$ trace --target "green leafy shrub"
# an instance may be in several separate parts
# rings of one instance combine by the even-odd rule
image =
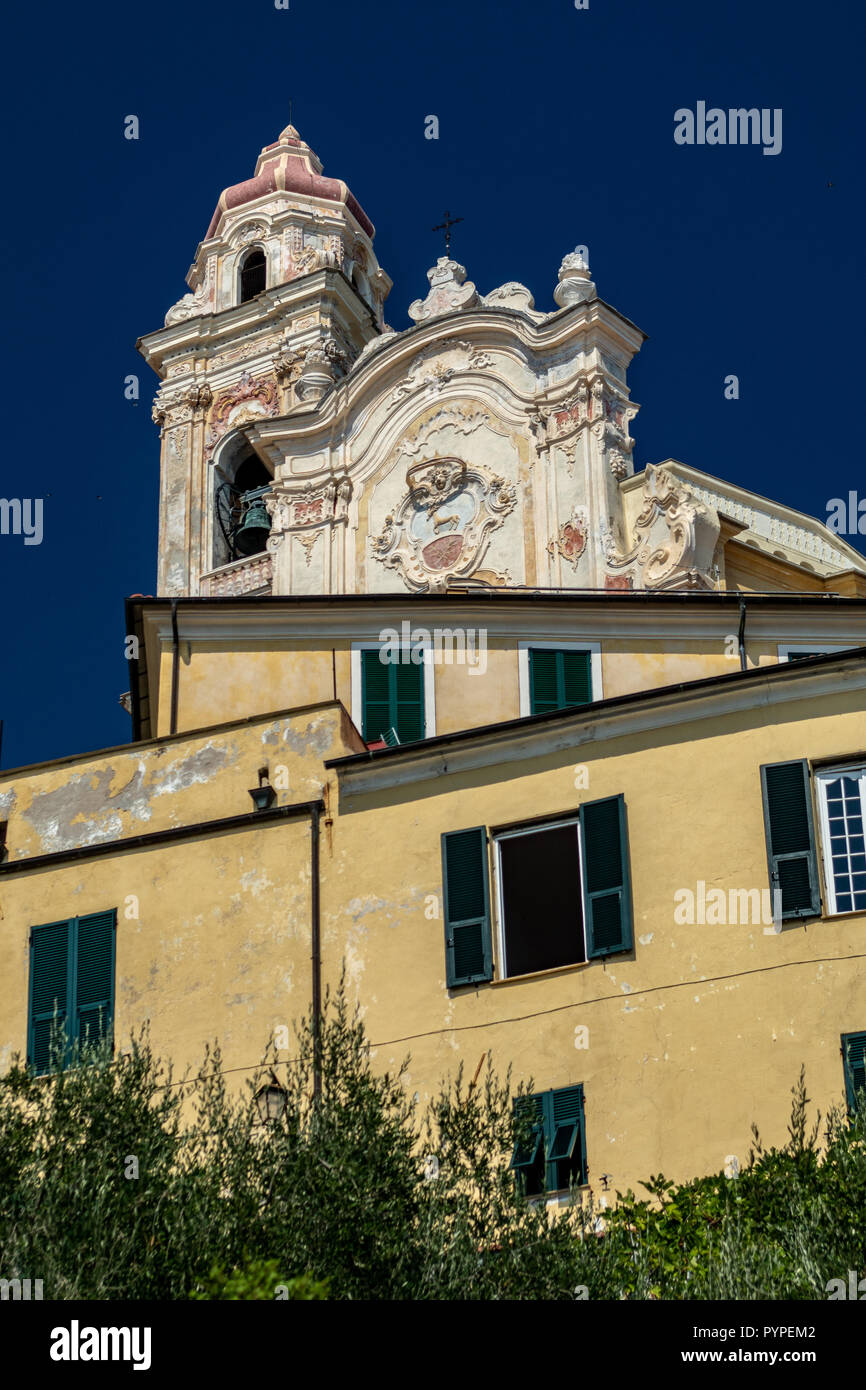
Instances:
[[[46,1299],[425,1299],[429,1300],[825,1298],[828,1281],[866,1266],[866,1119],[832,1113],[819,1140],[819,1121],[810,1128],[804,1079],[795,1086],[787,1144],[765,1149],[756,1130],[748,1165],[736,1180],[717,1174],[676,1185],[660,1174],[646,1182],[647,1198],[618,1193],[615,1207],[601,1211],[580,1198],[556,1210],[521,1197],[508,1166],[516,1125],[511,1076],[498,1077],[489,1058],[482,1079],[467,1084],[462,1073],[420,1114],[404,1067],[392,1075],[374,1072],[362,1023],[350,1013],[342,987],[325,1004],[318,1061],[311,1020],[299,1027],[295,1061],[278,1067],[286,1082],[281,1113],[263,1124],[254,1101],[256,1085],[279,1064],[270,1054],[243,1094],[229,1090],[218,1046],[209,1050],[198,1073],[178,1079],[152,1053],[144,1032],[118,1060],[104,1047],[83,1049],[74,1067],[38,1079],[17,1063],[0,1080],[0,1244],[4,1278],[43,1279]]]

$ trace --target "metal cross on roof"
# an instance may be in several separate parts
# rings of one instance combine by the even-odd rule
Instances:
[[[452,218],[450,212],[446,210],[443,223],[437,225],[432,230],[445,230],[445,240],[446,256],[450,258],[451,227],[464,220],[462,217]]]

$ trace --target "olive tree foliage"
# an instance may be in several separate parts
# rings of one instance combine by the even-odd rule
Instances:
[[[177,1079],[142,1032],[119,1058],[106,1045],[82,1048],[63,1067],[59,1037],[53,1072],[37,1078],[17,1061],[0,1080],[0,1278],[42,1279],[45,1299],[493,1299],[823,1297],[826,1281],[862,1264],[866,1238],[866,1121],[833,1115],[823,1142],[807,1129],[805,1085],[795,1090],[789,1143],[777,1151],[756,1143],[748,1168],[734,1182],[720,1174],[676,1187],[660,1176],[647,1181],[648,1199],[618,1193],[615,1210],[596,1210],[585,1192],[556,1207],[523,1196],[508,1163],[516,1140],[525,1138],[517,1097],[532,1090],[496,1073],[490,1057],[470,1082],[460,1073],[423,1104],[415,1094],[407,1064],[383,1074],[342,984],[327,1000],[317,1030],[311,1017],[298,1026],[293,1061],[280,1063],[271,1047],[243,1085],[224,1069],[218,1045],[208,1049],[198,1070]],[[255,1097],[264,1080],[274,1075],[282,1085],[280,1113],[263,1122]]]

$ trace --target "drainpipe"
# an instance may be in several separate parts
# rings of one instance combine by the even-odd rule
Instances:
[[[313,1103],[317,1104],[321,1101],[322,1081],[321,998],[320,879],[320,804],[315,804],[311,809],[311,941],[312,977]]]
[[[744,599],[740,600],[740,613],[738,635],[738,641],[740,664],[742,672],[747,670],[747,662],[744,636],[745,634],[746,612],[746,604]]]
[[[176,734],[177,728],[179,669],[179,646],[177,616],[177,598],[171,599],[172,651],[171,702],[170,709],[170,734]]]

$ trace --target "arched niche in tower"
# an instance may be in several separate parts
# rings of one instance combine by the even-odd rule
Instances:
[[[237,302],[241,304],[253,299],[267,288],[267,260],[265,252],[261,246],[255,245],[244,252],[238,263],[238,285]]]
[[[231,432],[222,440],[215,453],[211,467],[210,492],[212,523],[212,565],[214,569],[264,549],[264,536],[248,527],[244,543],[238,548],[238,528],[247,516],[250,504],[249,495],[273,484],[272,474],[252,448],[240,429]],[[251,538],[263,542],[250,551]]]

